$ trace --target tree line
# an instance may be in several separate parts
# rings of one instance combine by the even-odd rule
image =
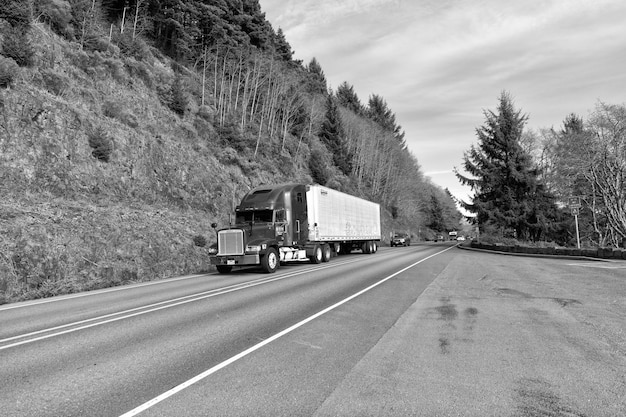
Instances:
[[[279,153],[294,156],[301,152],[309,152],[309,168],[313,179],[318,182],[358,193],[381,202],[397,218],[407,218],[416,228],[431,225],[441,232],[458,228],[460,216],[450,195],[434,185],[422,174],[416,157],[409,152],[404,141],[404,132],[383,97],[373,93],[363,105],[350,84],[344,81],[335,91],[330,91],[320,63],[314,57],[307,65],[293,58],[293,52],[281,29],[275,31],[266,19],[257,0],[9,0],[2,15],[15,33],[7,38],[15,38],[18,30],[27,34],[29,22],[44,22],[54,31],[88,52],[109,53],[114,45],[124,56],[146,63],[152,62],[156,50],[172,58],[175,75],[167,85],[158,86],[161,100],[181,117],[185,117],[189,100],[196,100],[206,111],[230,147],[251,153],[253,159],[265,157],[261,151],[270,145],[278,147]],[[432,204],[447,208],[443,219],[433,219]]]
[[[474,193],[470,202],[462,202],[463,207],[475,215],[471,220],[484,230],[498,235],[533,241],[549,240],[572,245],[575,240],[572,209],[576,210],[584,245],[626,247],[626,106],[599,102],[587,120],[575,114],[567,115],[561,129],[542,129],[539,133],[524,130],[528,117],[515,107],[511,95],[506,91],[501,94],[496,111],[484,111],[485,124],[476,129],[478,142],[465,153],[462,168],[455,171],[460,182],[471,187]],[[580,204],[580,208],[571,205],[572,201]]]

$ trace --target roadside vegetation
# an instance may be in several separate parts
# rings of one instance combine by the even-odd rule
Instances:
[[[0,5],[0,251],[0,303],[50,296],[209,270],[205,245],[216,239],[210,223],[227,223],[229,213],[247,191],[259,184],[289,182],[318,183],[380,203],[383,208],[383,228],[385,240],[396,230],[422,236],[457,227],[461,217],[450,195],[423,176],[417,157],[408,151],[395,116],[383,98],[374,93],[363,103],[347,80],[333,92],[328,87],[322,67],[315,58],[307,64],[293,59],[291,48],[280,29],[275,30],[265,19],[257,0],[210,2],[191,0],[154,1],[82,0],[7,0]]]
[[[484,111],[485,124],[476,130],[478,142],[465,153],[462,169],[456,169],[457,176],[462,183],[471,187],[474,193],[471,201],[461,202],[464,209],[475,215],[470,220],[479,228],[481,241],[488,243],[523,244],[536,247],[557,246],[577,246],[580,239],[581,247],[626,247],[626,106],[599,102],[586,121],[574,114],[567,115],[561,130],[543,129],[540,133],[524,130],[528,117],[515,107],[511,95],[505,91],[501,94],[496,111]],[[576,235],[575,213],[578,220],[579,236]]]

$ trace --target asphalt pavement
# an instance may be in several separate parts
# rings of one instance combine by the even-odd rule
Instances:
[[[626,262],[605,262],[508,256],[455,249],[460,253],[352,370],[316,412],[315,416],[511,416],[521,417],[626,416]]]

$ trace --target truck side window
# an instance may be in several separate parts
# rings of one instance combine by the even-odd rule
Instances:
[[[285,220],[285,210],[277,210],[276,213],[276,222],[284,222]]]

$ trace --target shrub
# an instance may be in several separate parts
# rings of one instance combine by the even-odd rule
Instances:
[[[47,90],[56,95],[59,96],[63,95],[70,87],[70,81],[68,77],[64,74],[60,74],[53,70],[42,70],[42,76]]]
[[[29,36],[28,27],[11,27],[6,30],[2,46],[2,51],[4,55],[14,60],[19,66],[26,67],[33,66],[34,62],[35,51]]]
[[[88,135],[88,142],[92,149],[92,156],[101,161],[105,162],[109,162],[111,154],[113,150],[113,142],[106,132],[103,127],[99,127],[92,130]]]
[[[131,112],[125,109],[123,105],[119,103],[114,101],[108,100],[103,105],[103,111],[104,115],[110,118],[116,119],[130,127],[135,128],[139,126],[139,123],[136,116]]]
[[[0,8],[0,18],[5,20],[15,27],[24,27],[29,25],[32,19],[30,8],[21,0],[3,0],[3,4]]]
[[[48,0],[41,0],[35,4],[38,13],[44,21],[48,23],[55,32],[70,39],[73,37],[70,24],[72,19],[72,13],[70,4],[66,1]]]
[[[5,88],[9,86],[14,81],[16,73],[18,72],[19,68],[17,64],[13,59],[0,56],[0,87]]]
[[[181,77],[177,76],[174,81],[171,87],[170,92],[170,97],[169,108],[177,114],[183,116],[185,112],[187,105],[187,98],[186,98]]]
[[[205,247],[207,243],[207,241],[205,237],[201,235],[197,235],[193,237],[193,239],[194,245],[200,247]]]
[[[126,68],[129,74],[132,79],[138,79],[142,80],[146,87],[152,89],[155,83],[152,75],[149,69],[145,63],[137,61],[133,59],[126,59],[125,62]]]
[[[134,40],[130,32],[125,32],[121,34],[117,32],[113,40],[117,45],[123,55],[134,58],[139,61],[144,61],[151,62],[153,59],[149,46],[140,38],[136,36]]]
[[[329,179],[330,175],[328,168],[328,163],[325,159],[323,152],[316,149],[311,152],[311,156],[309,162],[309,167],[313,180],[319,184],[325,185]]]

